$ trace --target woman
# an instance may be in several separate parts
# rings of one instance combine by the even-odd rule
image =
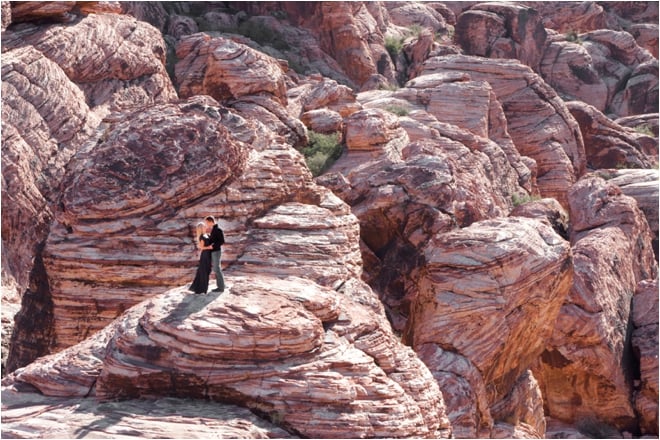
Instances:
[[[213,247],[210,243],[210,237],[206,232],[206,226],[204,222],[199,222],[196,227],[197,246],[201,251],[197,272],[193,282],[189,290],[190,290],[197,294],[206,294],[208,287],[210,274],[211,270],[212,258],[211,254]]]

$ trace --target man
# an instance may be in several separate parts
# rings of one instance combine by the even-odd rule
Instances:
[[[221,255],[221,247],[225,242],[223,231],[218,226],[213,216],[207,216],[205,220],[210,237],[210,244],[212,245],[213,249],[211,253],[212,261],[212,268],[215,274],[217,287],[211,291],[215,292],[223,292],[225,288],[224,278],[220,267]]]

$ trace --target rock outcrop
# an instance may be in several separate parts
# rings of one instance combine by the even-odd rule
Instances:
[[[540,368],[534,370],[542,390],[548,415],[567,422],[578,424],[593,420],[605,421],[620,430],[635,431],[637,422],[632,400],[634,366],[630,354],[631,305],[637,283],[657,277],[657,267],[651,247],[651,233],[646,220],[635,200],[622,194],[619,188],[597,177],[586,177],[577,183],[569,194],[571,226],[571,238],[575,276],[569,295],[561,308],[553,334],[541,358]]]
[[[516,398],[513,390],[524,377],[533,382],[532,393],[520,391],[540,409],[542,403],[534,379],[525,374],[544,349],[572,280],[570,244],[562,238],[546,223],[533,219],[512,217],[507,219],[485,220],[458,231],[436,235],[424,248],[425,264],[420,266],[416,292],[406,330],[405,337],[438,380],[447,400],[448,415],[458,438],[490,436],[494,421],[490,407],[494,406],[500,421],[515,425],[521,422],[532,427],[538,437],[543,437],[545,425],[537,410],[524,415],[505,410],[506,404],[500,401]]]
[[[534,159],[538,166],[537,184],[542,195],[555,198],[567,207],[566,192],[570,187],[585,170],[585,157],[583,140],[578,125],[564,104],[550,87],[527,67],[511,60],[488,60],[458,55],[454,56],[428,58],[424,66],[424,73],[465,72],[475,81],[487,81],[495,92],[498,100],[501,104],[508,124],[508,132],[520,154]]]
[[[658,200],[660,197],[659,186],[660,176],[658,170],[650,169],[634,169],[630,170],[604,170],[598,173],[602,177],[611,183],[617,185],[625,195],[635,199],[639,207],[645,216],[653,235],[653,245],[657,261],[658,255]]]
[[[480,437],[503,438],[657,436],[658,380],[657,367],[658,117],[657,4],[650,2],[515,3],[319,2],[2,2],[2,437],[217,436],[255,438],[411,438]],[[199,260],[192,233],[196,222],[214,214],[228,239],[221,256],[228,289],[223,294],[195,295],[187,291]]]
[[[369,306],[354,302],[374,294],[365,284],[346,286],[339,292],[296,277],[242,276],[230,270],[227,277],[229,292],[222,294],[192,295],[181,288],[171,290],[131,309],[105,329],[84,342],[19,370],[4,381],[6,386],[27,383],[49,396],[94,396],[102,401],[123,398],[162,398],[175,392],[178,397],[232,402],[257,412],[291,432],[310,438],[373,437],[388,436],[446,438],[451,433],[440,392],[431,374],[409,348],[402,345],[389,330],[382,317]],[[112,406],[103,410],[112,415]]]
[[[633,300],[632,309],[632,323],[634,327],[632,334],[632,346],[640,365],[640,385],[635,387],[634,401],[636,410],[640,417],[640,423],[641,431],[650,435],[658,435],[658,401],[659,397],[658,370],[658,345],[659,341],[658,330],[658,279],[644,281],[638,284]]]
[[[643,142],[646,135],[637,133],[633,130],[628,130],[612,121],[594,107],[579,101],[572,101],[567,103],[567,107],[579,124],[584,143],[587,160],[587,165],[590,169],[625,168],[650,168],[654,160],[647,155],[643,147]]]
[[[542,21],[542,15],[532,8],[523,5],[492,2],[476,4],[458,16],[455,28],[457,40],[465,54],[492,58],[515,59],[537,71],[542,58],[545,47],[547,34]]]

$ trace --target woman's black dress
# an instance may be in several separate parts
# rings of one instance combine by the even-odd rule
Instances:
[[[203,294],[207,293],[212,263],[211,250],[203,250],[200,255],[200,259],[195,278],[189,289],[198,294]],[[204,246],[210,246],[210,237],[206,234],[202,234],[199,239],[204,241]]]

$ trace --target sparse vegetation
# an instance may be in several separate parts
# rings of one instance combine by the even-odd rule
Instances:
[[[391,36],[385,36],[385,47],[388,52],[390,56],[393,60],[397,58],[403,47],[404,38]]]
[[[642,125],[635,126],[634,129],[637,133],[645,135],[652,137],[655,137],[655,135],[651,129],[647,124],[640,124]]]
[[[407,28],[409,32],[409,35],[416,36],[414,37],[419,37],[423,30],[423,27],[417,24],[413,24]]]
[[[577,30],[571,29],[565,35],[566,41],[571,42],[578,44],[582,44],[582,40],[579,38],[579,34]]]
[[[398,116],[407,116],[409,113],[409,109],[406,107],[399,105],[390,105],[385,108],[385,110]]]
[[[320,175],[332,165],[342,154],[343,148],[340,142],[341,137],[340,133],[327,134],[317,133],[311,130],[309,133],[309,142],[307,146],[303,148],[302,152],[306,160],[307,166],[315,177]]]
[[[514,207],[530,202],[539,200],[542,198],[539,196],[535,195],[523,194],[523,195],[515,193],[512,197],[512,202]]]

